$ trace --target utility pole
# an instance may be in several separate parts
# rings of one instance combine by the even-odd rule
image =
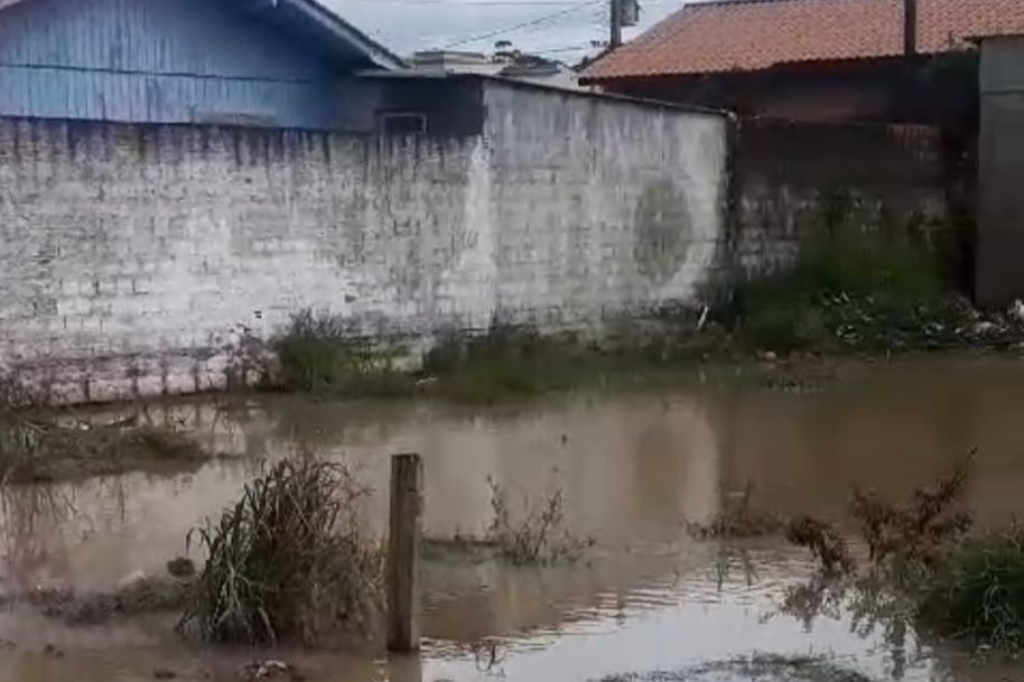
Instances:
[[[614,50],[622,45],[622,21],[623,17],[622,6],[622,0],[609,0],[610,4],[610,48]]]

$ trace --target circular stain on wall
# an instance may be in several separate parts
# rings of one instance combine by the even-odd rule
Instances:
[[[682,190],[669,180],[661,180],[646,187],[637,204],[634,217],[635,240],[634,249],[634,258],[640,273],[657,283],[664,283],[674,275],[685,261],[693,235],[693,226],[687,199]]]

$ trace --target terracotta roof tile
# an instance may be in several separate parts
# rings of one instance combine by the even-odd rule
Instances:
[[[722,0],[718,2],[690,3],[633,41],[588,67],[582,78],[594,80],[662,75],[677,75],[765,69],[781,63],[859,59],[898,56],[903,50],[903,0]],[[970,37],[1024,33],[1024,0],[918,0],[918,50],[923,53],[938,53],[961,46]]]

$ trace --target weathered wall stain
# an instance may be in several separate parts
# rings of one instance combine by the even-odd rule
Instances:
[[[668,280],[684,262],[693,238],[693,228],[686,197],[682,189],[668,179],[654,183],[646,188],[637,204],[635,215],[635,229],[636,241],[634,249],[634,257],[639,271],[657,284]]]

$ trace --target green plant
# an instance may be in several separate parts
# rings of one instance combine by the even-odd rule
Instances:
[[[947,344],[956,324],[964,321],[960,308],[952,304],[934,255],[925,247],[902,240],[888,239],[879,227],[870,223],[854,198],[843,192],[832,192],[824,201],[817,233],[803,246],[794,268],[739,285],[734,293],[734,317],[744,340],[757,346],[786,351],[810,347],[825,349],[849,347],[868,350]]]
[[[488,477],[487,481],[491,491],[491,504],[494,516],[488,535],[488,540],[497,546],[502,556],[516,565],[545,564],[577,561],[586,549],[594,544],[593,539],[583,539],[573,536],[564,526],[564,497],[561,488],[554,487],[544,498],[537,500],[525,497],[522,516],[514,520],[505,492],[493,478]]]
[[[448,335],[424,359],[424,371],[437,379],[432,392],[456,402],[490,402],[534,396],[552,391],[570,388],[585,382],[586,373],[595,371],[597,355],[593,349],[568,336],[542,336],[534,327],[522,326],[494,325],[487,334],[462,337]]]
[[[945,557],[928,582],[920,602],[919,613],[923,621],[951,636],[1008,650],[1018,650],[1024,643],[1024,527],[1015,523],[1008,531],[991,532],[962,541]]]
[[[405,395],[411,392],[413,385],[412,378],[396,369],[397,350],[380,350],[366,338],[353,336],[343,318],[323,312],[315,314],[307,309],[294,315],[287,330],[272,342],[280,363],[281,381],[285,387],[308,391],[321,391],[350,395]]]
[[[188,544],[197,541],[208,557],[194,584],[193,593],[179,627],[196,626],[202,638],[212,641],[272,644],[283,638],[314,642],[331,627],[368,628],[378,607],[383,569],[381,548],[363,533],[357,512],[359,501],[368,494],[343,466],[306,457],[282,460],[261,477],[246,486],[238,503],[225,511],[217,523],[208,522],[189,533]]]
[[[121,473],[131,470],[158,470],[188,468],[208,460],[208,455],[191,439],[176,431],[147,425],[127,424],[88,424],[66,425],[52,418],[30,416],[24,413],[0,410],[0,483],[33,483],[82,478],[90,476]]]

